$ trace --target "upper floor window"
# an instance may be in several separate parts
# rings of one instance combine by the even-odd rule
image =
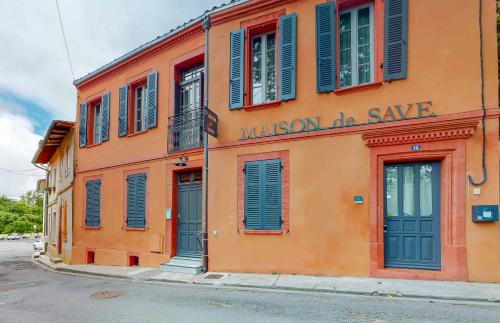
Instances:
[[[92,108],[93,110],[93,117],[94,115],[93,122],[93,131],[94,135],[93,140],[93,144],[97,144],[101,143],[101,135],[102,119],[101,102],[97,102],[99,103],[94,104]]]
[[[68,176],[70,171],[70,165],[71,161],[70,154],[70,148],[68,147],[67,146],[65,154],[66,164],[65,171],[65,175]]]
[[[339,16],[339,76],[341,88],[373,82],[373,32],[372,6],[368,5],[347,10],[341,12]]]
[[[155,70],[144,77],[128,84],[123,85],[119,88],[118,99],[118,135],[121,137],[136,133],[144,132],[157,126],[157,93],[158,73]]]
[[[140,132],[146,130],[146,99],[147,101],[146,94],[146,85],[140,85],[135,88],[134,92],[134,108],[133,106],[134,112],[134,132]]]
[[[177,69],[176,77],[174,115],[169,118],[169,127],[168,150],[171,152],[197,148],[201,147],[203,135],[202,129],[203,87],[203,75],[204,67],[203,63],[197,63]]]
[[[296,39],[297,21],[295,12],[285,15],[285,10],[274,12],[241,23],[241,28],[230,32],[230,46],[229,65],[230,69],[229,92],[229,109],[236,109],[280,101],[285,101],[295,99],[296,95]]]
[[[80,103],[79,116],[79,147],[84,147],[88,145],[92,145],[99,144],[104,141],[107,141],[109,137],[109,118],[110,96],[109,92],[104,92],[102,96],[94,99],[88,103],[84,102]]]
[[[252,37],[252,65],[251,69],[252,81],[252,104],[259,104],[276,101],[276,36],[275,32],[272,32]]]
[[[380,85],[382,81],[391,81],[405,79],[407,75],[408,21],[408,0],[361,0],[357,1],[332,1],[316,4],[316,72],[317,92],[328,92],[368,84],[376,86]],[[365,89],[374,88],[366,85]],[[349,91],[338,91],[343,94]]]
[[[194,117],[194,113],[199,110],[202,105],[201,98],[202,100],[202,74],[204,69],[203,65],[197,65],[186,69],[182,71],[182,75],[180,85],[180,101],[177,108],[176,114],[185,114],[187,113],[189,117]]]

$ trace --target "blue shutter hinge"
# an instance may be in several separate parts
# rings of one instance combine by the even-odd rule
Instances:
[[[243,173],[246,174],[246,166],[244,166],[243,169]]]

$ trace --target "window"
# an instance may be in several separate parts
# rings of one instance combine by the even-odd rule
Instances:
[[[101,186],[101,182],[98,178],[94,180],[88,180],[86,183],[85,208],[85,226],[90,227],[100,227],[100,204]]]
[[[145,224],[146,220],[145,218],[146,212],[146,173],[135,173],[127,176],[127,189],[126,216],[126,224],[128,228],[145,228]]]
[[[373,81],[373,29],[372,6],[368,5],[347,10],[340,13],[339,18],[339,79],[341,88],[369,83]]]
[[[65,155],[66,161],[65,175],[68,176],[70,172],[71,167],[70,166],[71,161],[70,156],[70,150],[67,146]]]
[[[135,88],[134,99],[134,132],[140,132],[146,130],[146,112],[147,114],[146,105],[146,85],[142,85]]]
[[[202,75],[204,68],[203,66],[196,66],[182,71],[182,79],[180,85],[180,99],[179,106],[175,108],[177,108],[176,114],[187,115],[187,117],[195,117],[195,115],[199,113],[199,110],[202,106],[202,79]]]
[[[101,141],[101,133],[102,121],[101,106],[101,102],[97,103],[93,106],[93,113],[94,117],[93,124],[93,130],[94,134],[93,143],[98,145]]]
[[[249,161],[245,163],[244,174],[245,172],[244,185],[244,201],[245,205],[244,220],[245,228],[253,230],[277,230],[281,229],[282,219],[282,170],[280,159],[271,160]]]
[[[296,13],[285,14],[285,10],[276,11],[241,23],[241,28],[230,32],[229,77],[229,109],[238,109],[257,105],[276,106],[280,104],[268,104],[272,102],[294,100],[296,95]]]
[[[203,109],[203,77],[204,65],[201,63],[197,63],[178,71],[176,85],[175,106],[174,115],[169,118],[169,131],[168,148],[169,152],[179,151],[201,147],[203,140],[202,121]]]
[[[81,148],[90,145],[96,145],[108,140],[109,138],[109,112],[110,96],[109,92],[104,92],[100,97],[93,99],[90,103],[84,102],[80,104],[79,114],[79,147]]]
[[[157,126],[157,91],[158,73],[154,71],[141,78],[131,83],[120,86],[118,93],[118,136],[121,137],[136,133],[144,132]]]
[[[57,213],[55,212],[52,213],[51,221],[51,225],[50,240],[52,244],[55,244],[56,236],[57,222],[56,222],[57,217]]]
[[[251,45],[252,51],[251,67],[252,73],[252,104],[259,104],[276,101],[276,34],[272,32],[270,33],[264,34],[252,37]]]
[[[53,189],[53,191],[55,191],[57,178],[57,169],[55,166],[53,170],[53,175],[51,179],[51,186]]]
[[[405,79],[407,74],[408,20],[408,0],[358,0],[354,1],[330,1],[322,3],[316,5],[316,87],[318,93],[324,93],[339,90],[337,94],[344,94],[359,86],[363,89],[373,89],[381,85],[383,81],[390,81]]]
[[[67,203],[68,202],[64,201],[62,207],[62,239],[65,243],[67,240]]]

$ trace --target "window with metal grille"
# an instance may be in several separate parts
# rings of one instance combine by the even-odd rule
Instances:
[[[202,129],[203,113],[203,78],[204,64],[196,64],[181,71],[178,84],[176,82],[175,111],[173,116],[169,118],[169,145],[168,149],[170,152],[191,149],[201,147],[203,135]]]

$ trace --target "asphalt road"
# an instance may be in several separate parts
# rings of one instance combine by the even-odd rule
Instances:
[[[0,322],[184,322],[314,322],[318,321],[333,322],[500,322],[500,304],[459,303],[436,301],[314,293],[256,290],[187,285],[134,282],[115,279],[69,275],[47,271],[32,263],[30,259],[32,244],[26,241],[0,241]]]

